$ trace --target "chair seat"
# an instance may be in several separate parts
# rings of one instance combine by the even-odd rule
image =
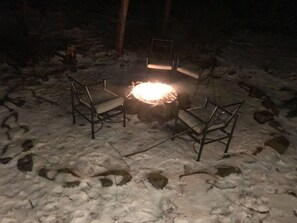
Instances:
[[[196,142],[200,144],[199,151],[194,150],[198,154],[197,161],[199,161],[201,157],[202,152],[204,145],[215,142],[219,142],[226,145],[224,153],[227,153],[229,147],[236,123],[238,117],[237,113],[242,105],[244,101],[230,104],[220,105],[216,102],[212,101],[207,98],[204,107],[198,107],[190,108],[183,110],[179,110],[178,115],[176,118],[175,127],[178,119],[189,128],[182,133],[188,132],[188,130],[192,130],[190,135]]]
[[[95,139],[95,125],[100,122],[101,126],[96,132],[100,130],[103,126],[103,122],[107,119],[120,114],[123,114],[123,127],[125,127],[126,119],[126,114],[124,104],[124,98],[121,97],[109,90],[107,88],[106,80],[101,80],[95,83],[90,84],[86,85],[75,79],[69,74],[67,74],[70,83],[71,91],[71,98],[72,112],[73,124],[76,123],[75,113],[79,114],[88,121],[91,125],[91,129],[92,139]],[[109,111],[113,111],[117,109],[117,112],[108,113]],[[99,117],[99,115],[105,113],[105,116]]]
[[[116,98],[109,100],[105,102],[103,102],[99,104],[95,104],[94,106],[97,114],[101,114],[111,110],[122,105],[123,105],[124,101],[124,99],[120,97],[116,97]]]
[[[157,70],[166,71],[170,71],[174,70],[174,65],[173,44],[173,40],[167,39],[162,39],[152,38],[150,49],[147,56],[146,61],[146,65],[147,69]]]
[[[149,69],[165,70],[169,71],[173,70],[173,66],[171,65],[154,64],[148,64],[147,67]]]
[[[183,110],[180,110],[178,114],[178,118],[186,124],[187,126],[192,127],[193,127],[192,130],[196,132],[198,134],[200,134],[202,129],[203,129],[204,124],[187,112]]]
[[[195,66],[180,66],[176,68],[177,71],[183,74],[187,75],[196,79],[200,79],[200,78],[205,76],[209,73],[208,69],[204,70],[198,69],[200,68],[195,68]]]
[[[179,111],[178,118],[191,128],[199,135],[204,127],[204,123],[206,123],[212,112],[212,111],[206,109],[196,108],[191,108],[186,110],[188,111],[182,110]],[[214,121],[209,123],[208,131],[211,131],[219,128],[223,128],[226,124],[224,119],[219,118],[218,116]]]
[[[97,114],[101,114],[106,112],[110,110],[120,106],[123,105],[124,101],[124,99],[123,98],[118,96],[112,92],[108,90],[98,86],[90,86],[92,87],[88,87],[89,93],[90,91],[90,96],[93,102],[93,107],[94,105]],[[88,107],[90,108],[91,107],[89,103],[86,101],[80,101]]]

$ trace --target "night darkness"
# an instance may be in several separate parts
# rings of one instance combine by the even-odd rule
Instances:
[[[8,0],[0,0],[0,223],[7,223],[294,223],[297,218],[297,87],[297,0]]]
[[[224,1],[216,0],[186,1],[172,0],[170,19],[166,33],[160,33],[160,25],[165,1],[155,0],[140,1],[136,0],[130,0],[126,25],[125,48],[142,49],[149,39],[153,36],[163,36],[181,41],[199,41],[205,43],[227,39],[239,30],[248,29],[260,33],[271,35],[280,34],[296,36],[297,4],[295,0],[267,0],[259,1],[253,0]],[[52,55],[55,50],[63,48],[72,40],[55,37],[50,33],[65,29],[80,26],[87,26],[100,32],[109,47],[113,47],[118,19],[120,0],[92,1],[67,0],[45,1],[27,0],[27,10],[24,15],[24,1],[15,1],[1,1],[1,18],[0,22],[1,40],[1,56],[2,60],[21,65],[25,65],[28,61],[36,60]]]

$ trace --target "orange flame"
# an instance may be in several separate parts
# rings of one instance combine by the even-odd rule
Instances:
[[[176,92],[174,88],[169,85],[161,83],[157,83],[145,82],[146,83],[141,83],[137,85],[133,88],[132,93],[133,94],[135,98],[149,104],[154,104],[169,103],[175,100],[176,98]]]

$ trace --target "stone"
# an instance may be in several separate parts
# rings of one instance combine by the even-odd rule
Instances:
[[[254,116],[253,116],[256,121],[260,124],[264,124],[269,121],[273,120],[274,116],[275,115],[270,112],[266,110],[261,110],[263,111],[258,111],[254,113]]]
[[[76,187],[80,185],[80,181],[76,180],[78,181],[65,182],[63,185],[63,187],[71,188]]]
[[[272,101],[270,97],[265,97],[262,101],[262,105],[267,109],[271,110],[274,115],[279,116],[279,110],[277,105]]]
[[[110,179],[106,178],[104,178],[100,179],[100,180],[102,187],[109,187],[113,185],[113,183]]]
[[[26,171],[32,171],[33,163],[32,155],[30,154],[25,155],[22,159],[21,157],[17,162],[17,168],[21,171],[25,172]]]
[[[229,175],[234,173],[235,174],[242,174],[241,170],[237,167],[222,165],[218,165],[216,166],[217,170],[217,173],[215,174],[221,177],[224,177],[229,176]]]
[[[290,118],[295,117],[297,116],[297,96],[294,96],[294,97],[288,100],[284,101],[284,105],[289,109],[291,110],[287,113],[286,117]]]
[[[21,147],[22,145],[23,151],[24,152],[28,151],[33,147],[33,143],[31,139],[27,139],[22,143]]]
[[[251,86],[250,90],[249,91],[249,96],[257,98],[262,99],[267,97],[265,93],[265,92],[254,86]]]
[[[148,180],[152,185],[154,187],[157,189],[162,189],[167,185],[168,181],[168,179],[162,175],[157,173],[149,173],[147,177]]]
[[[2,164],[6,164],[11,161],[12,158],[10,157],[6,157],[4,158],[0,158],[0,163]]]
[[[120,176],[122,177],[121,181],[116,184],[117,186],[121,186],[125,184],[126,184],[131,181],[132,177],[130,173],[125,170],[109,170],[111,171],[106,171],[106,172],[94,175],[93,177],[98,177],[102,176],[104,177],[112,175],[116,176]],[[102,181],[101,182],[102,184]]]
[[[279,122],[275,120],[271,120],[269,123],[269,126],[278,131],[282,133],[288,133],[282,126]]]
[[[263,151],[263,147],[257,147],[256,150],[251,154],[257,156],[257,154],[261,153]]]
[[[278,152],[280,154],[284,154],[286,151],[290,143],[284,136],[279,136],[268,140],[263,144],[266,146],[268,146],[272,148]]]

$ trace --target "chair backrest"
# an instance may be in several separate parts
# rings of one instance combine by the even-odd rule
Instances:
[[[223,129],[227,128],[232,121],[238,116],[238,112],[242,106],[243,105],[243,101],[225,105],[220,105],[215,102],[212,101],[207,98],[206,100],[205,107],[206,108],[212,107],[213,109],[211,114],[205,125],[204,130],[205,131],[213,131],[219,129]]]
[[[72,95],[73,98],[76,102],[81,103],[85,105],[90,107],[92,105],[93,101],[88,88],[87,85],[84,85],[77,80],[72,77],[68,74],[67,76],[70,82],[71,89]]]
[[[173,59],[173,40],[161,39],[152,38],[150,49],[148,56],[149,58],[154,59],[165,60],[169,60]]]

